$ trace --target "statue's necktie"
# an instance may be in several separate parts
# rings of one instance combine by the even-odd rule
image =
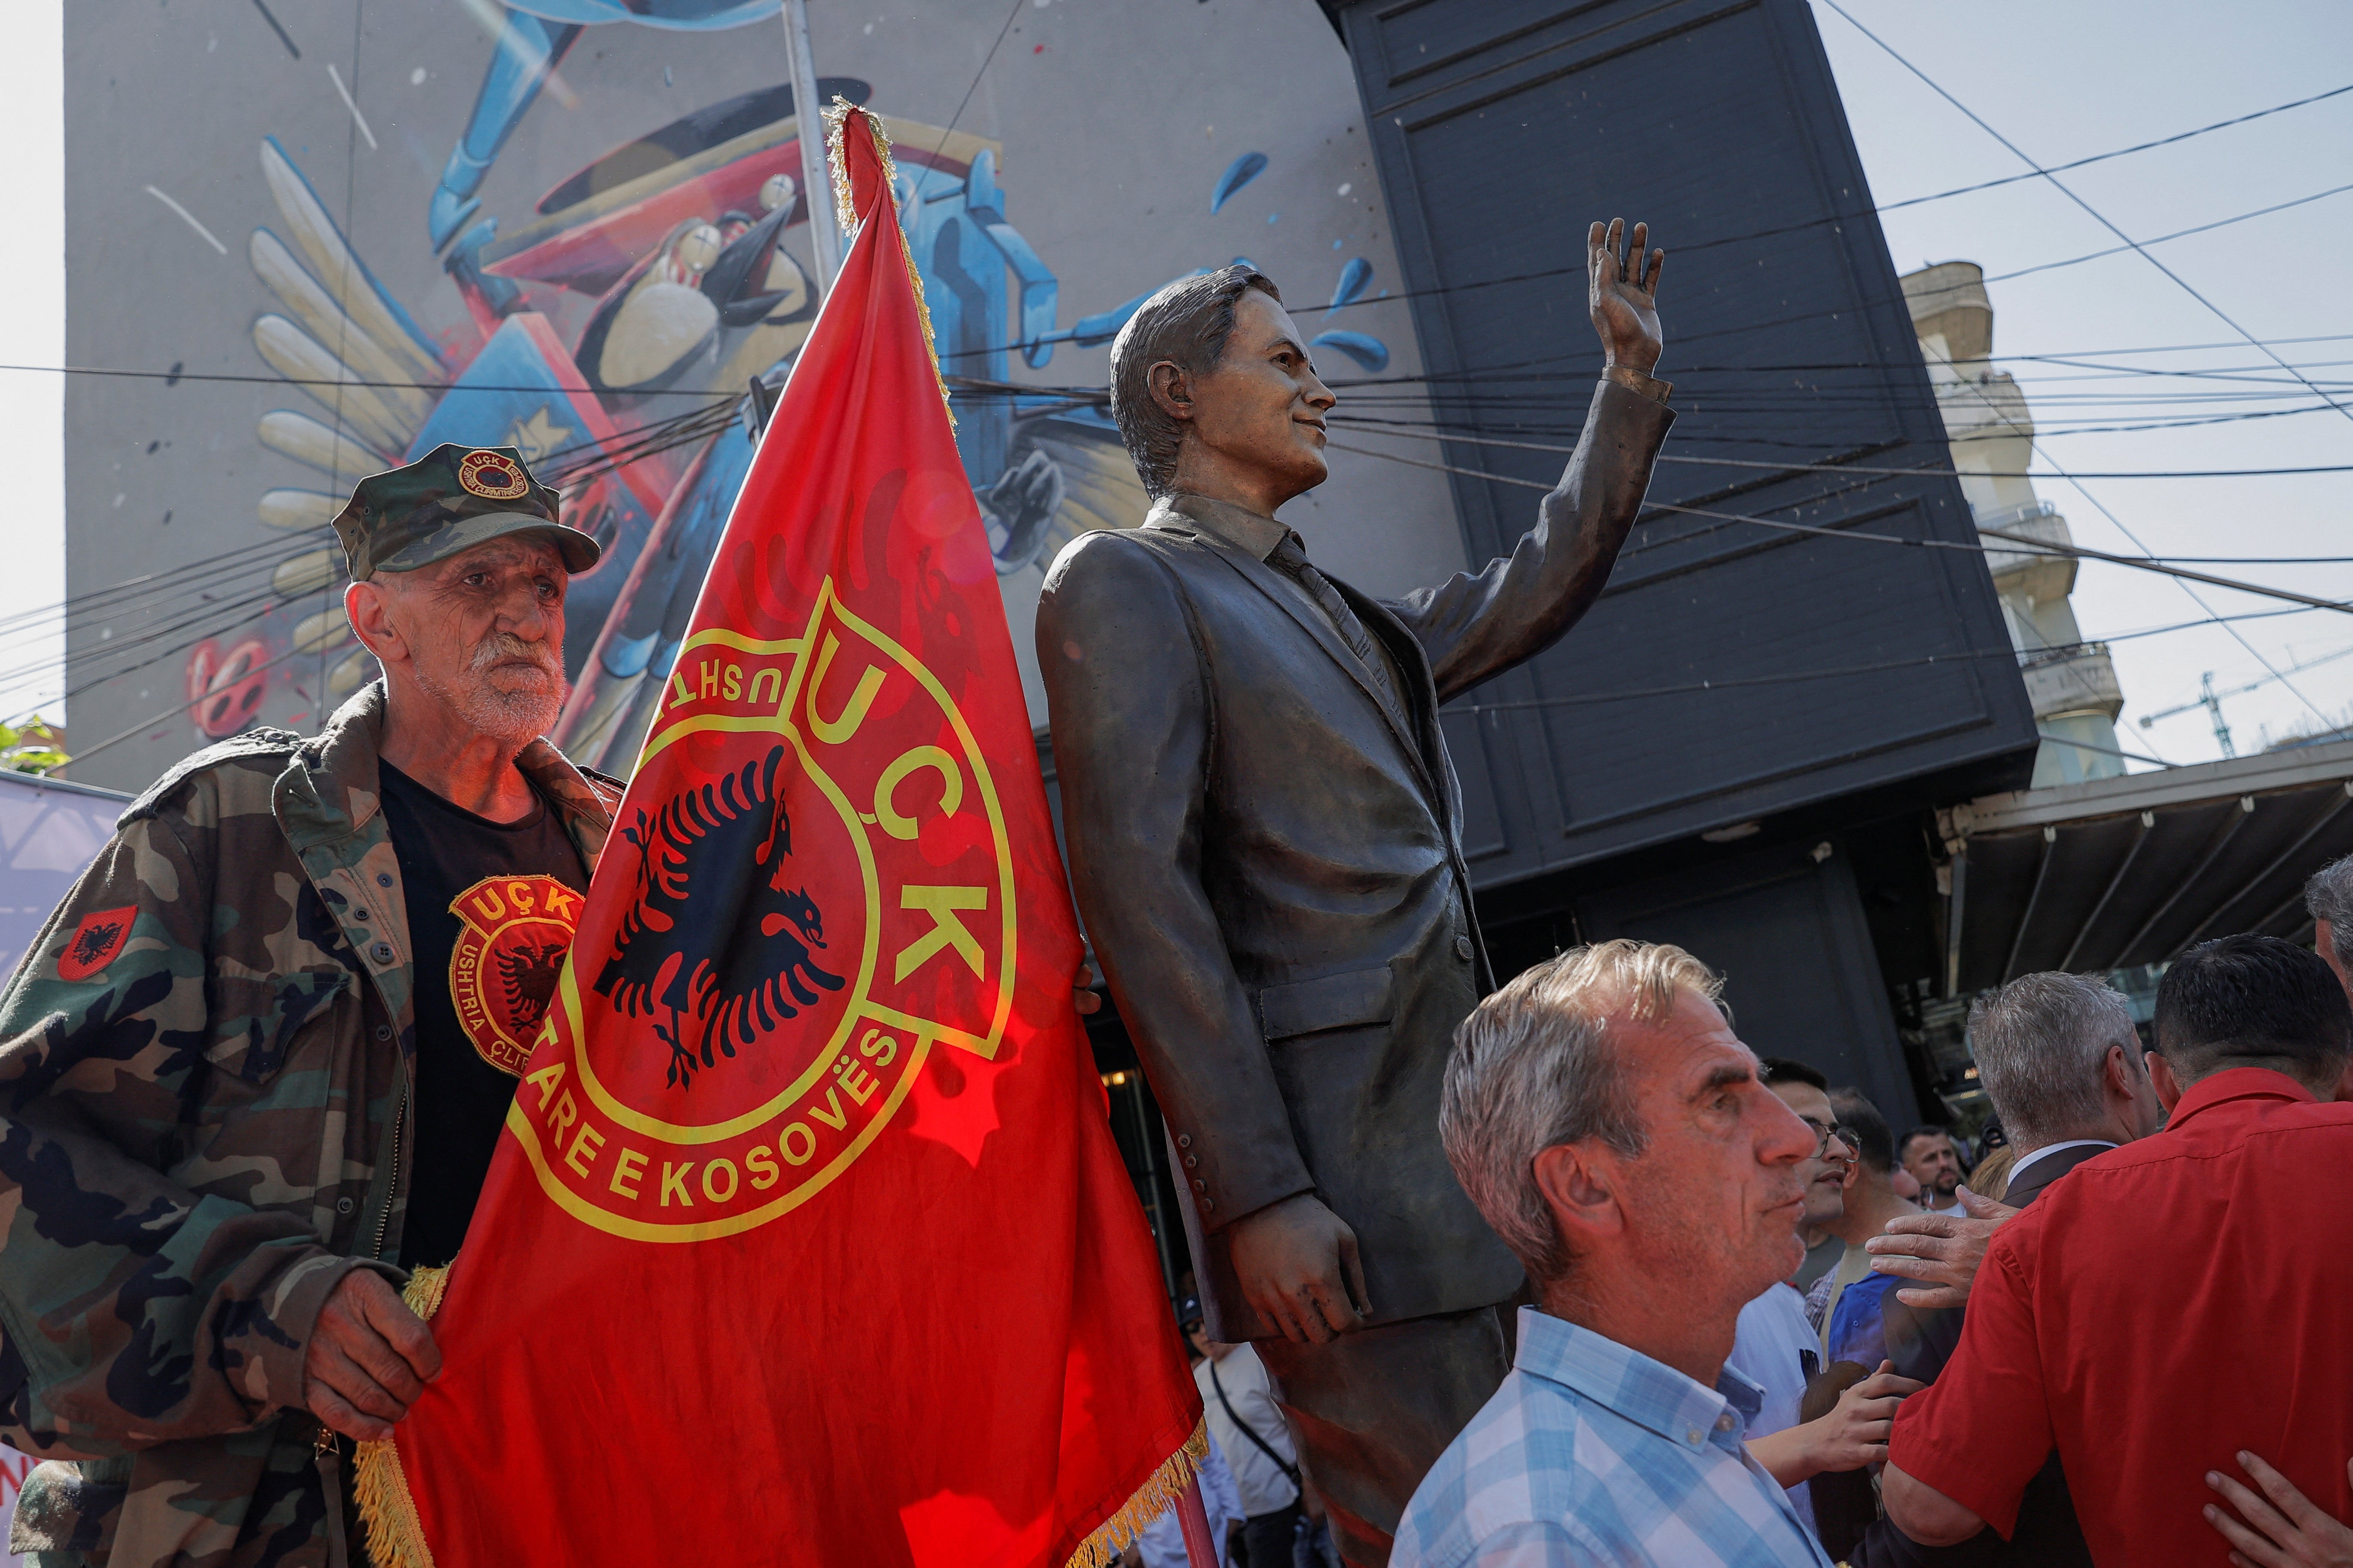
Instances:
[[[1267,559],[1269,564],[1298,583],[1320,608],[1370,677],[1381,700],[1393,714],[1402,719],[1406,710],[1394,680],[1388,658],[1334,584],[1308,561],[1296,533],[1289,533]]]

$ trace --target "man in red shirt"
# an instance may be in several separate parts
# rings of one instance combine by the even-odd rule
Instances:
[[[2149,1069],[2170,1120],[2167,1131],[2091,1159],[1999,1231],[1973,1288],[1965,1331],[1945,1375],[1899,1411],[1882,1489],[1889,1518],[1923,1544],[1958,1543],[1989,1523],[2007,1538],[2025,1485],[2056,1447],[2094,1562],[2135,1567],[2219,1562],[2219,1544],[2201,1515],[2208,1471],[2234,1474],[2241,1449],[2268,1458],[2318,1506],[2339,1519],[2353,1511],[2353,1342],[2345,1305],[2353,1293],[2353,1205],[2344,1202],[2345,1173],[2353,1168],[2353,1104],[2327,1103],[2353,1074],[2353,1008],[2328,967],[2311,952],[2275,939],[2241,934],[2195,947],[2168,971],[2159,988]]]

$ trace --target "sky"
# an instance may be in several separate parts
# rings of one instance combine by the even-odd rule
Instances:
[[[5,183],[7,204],[18,216],[16,242],[0,251],[0,366],[59,366],[64,353],[62,80],[62,0],[13,0],[0,26],[0,143],[12,150]],[[0,541],[0,721],[13,721],[37,703],[52,719],[60,711],[62,638],[24,638],[28,617],[58,605],[64,595],[62,378],[56,374],[0,368],[0,471],[9,475]]]
[[[2084,546],[2130,555],[2324,558],[2275,564],[2217,563],[2200,570],[2328,597],[2353,597],[2353,552],[2340,544],[2353,474],[2070,481],[2060,475],[2353,465],[2353,300],[2345,286],[2353,242],[2353,190],[2146,248],[2181,281],[2132,251],[2004,279],[1998,276],[2117,247],[2117,237],[2048,181],[2035,178],[1883,215],[1896,268],[1961,258],[1984,265],[1994,310],[1994,351],[2018,377],[2042,427],[2036,484]],[[1976,0],[1967,7],[1898,0],[1810,0],[1876,201],[1883,205],[2026,172],[2028,165],[1860,30],[1862,26],[2046,168],[2353,84],[2353,5],[2242,0],[2218,28],[2211,0]],[[2197,707],[2143,727],[2138,720],[2194,700],[2207,671],[2225,697],[2221,709],[2242,754],[2291,732],[2353,722],[2353,616],[2325,610],[2275,616],[2281,602],[2178,582],[2087,562],[2073,597],[2084,636],[2108,640],[2126,703],[2118,729],[2123,748],[2176,764],[2221,755],[2210,713]],[[2353,92],[2059,176],[2076,195],[2137,241],[2313,196],[2353,177]],[[11,149],[8,196],[25,242],[0,252],[0,366],[58,366],[64,350],[60,0],[16,0],[0,34],[0,134]],[[63,594],[60,384],[54,373],[0,368],[0,463],[11,476],[0,613],[0,719],[57,705],[60,679],[17,634]],[[2274,680],[2267,674],[2342,651],[2348,656]],[[2217,615],[2266,617],[2161,631]],[[2058,431],[2158,422],[2168,429]],[[2244,339],[2271,341],[2290,372]],[[1672,289],[1662,310],[1672,354]]]
[[[2221,27],[2211,3],[1975,0],[1968,7],[1895,0],[1812,3],[1875,201],[1884,205],[2027,171],[2027,165],[1856,26],[1877,37],[2044,168],[2353,84],[2353,5],[2242,2]],[[2055,469],[2080,473],[2353,465],[2353,415],[2320,411],[2158,430],[2043,436],[2038,442],[2038,494],[2061,510],[2078,545],[2128,555],[2347,558],[2343,564],[2206,565],[2199,570],[2327,597],[2353,597],[2353,551],[2345,547],[2353,474],[2196,479],[2062,479]],[[2008,363],[2043,429],[2176,421],[2324,404],[2148,259],[2131,252],[1989,283],[1995,354],[2067,357]],[[2147,572],[2085,563],[2073,599],[2085,637],[2107,639],[2126,699],[2119,744],[2179,764],[2221,756],[2209,713],[2197,708],[2143,728],[2138,720],[2196,700],[2204,672],[2227,689],[2353,646],[2353,616],[2321,610],[2233,624],[2253,651],[2219,625],[2137,637],[2127,635],[2208,616],[2181,584]],[[2295,200],[2353,181],[2353,92],[2341,97],[2059,176],[2059,180],[2136,241]],[[2353,190],[2147,249],[2254,338],[2339,337],[2275,347],[2336,401],[2353,410],[2353,305],[2346,286],[2353,234]],[[2049,182],[2038,178],[1882,215],[1898,271],[1941,260],[1978,261],[1990,277],[2116,247],[2120,241]],[[2353,721],[2353,655],[2221,702],[2240,754],[2292,731]],[[2213,612],[2235,615],[2287,607],[2242,593],[2198,587]],[[2187,343],[2235,345],[2192,353],[2117,353]],[[2115,371],[2226,372],[2228,381]]]

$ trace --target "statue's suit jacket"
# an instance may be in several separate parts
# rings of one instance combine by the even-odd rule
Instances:
[[[1451,1034],[1492,983],[1471,909],[1458,786],[1437,721],[1438,705],[1553,644],[1596,598],[1641,504],[1672,415],[1663,404],[1605,380],[1559,487],[1542,500],[1537,525],[1507,558],[1397,601],[1376,601],[1334,581],[1405,678],[1403,714],[1380,701],[1373,675],[1296,585],[1255,552],[1221,541],[1174,498],[1137,530],[1091,532],[1066,547],[1049,572],[1036,623],[1074,890],[1087,931],[1168,1123],[1209,1335],[1230,1342],[1273,1332],[1241,1296],[1227,1255],[1228,1225],[1293,1194],[1314,1192],[1357,1236],[1376,1323],[1502,1302],[1519,1287],[1523,1272],[1454,1181],[1435,1125]]]

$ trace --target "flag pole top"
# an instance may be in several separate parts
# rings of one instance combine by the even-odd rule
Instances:
[[[900,250],[927,351],[931,356],[942,404],[953,426],[955,419],[940,366],[938,350],[922,276],[899,228],[898,178],[889,138],[881,117],[837,94],[825,111],[827,146],[839,226],[854,247],[869,218],[881,217],[892,230],[886,241]]]

